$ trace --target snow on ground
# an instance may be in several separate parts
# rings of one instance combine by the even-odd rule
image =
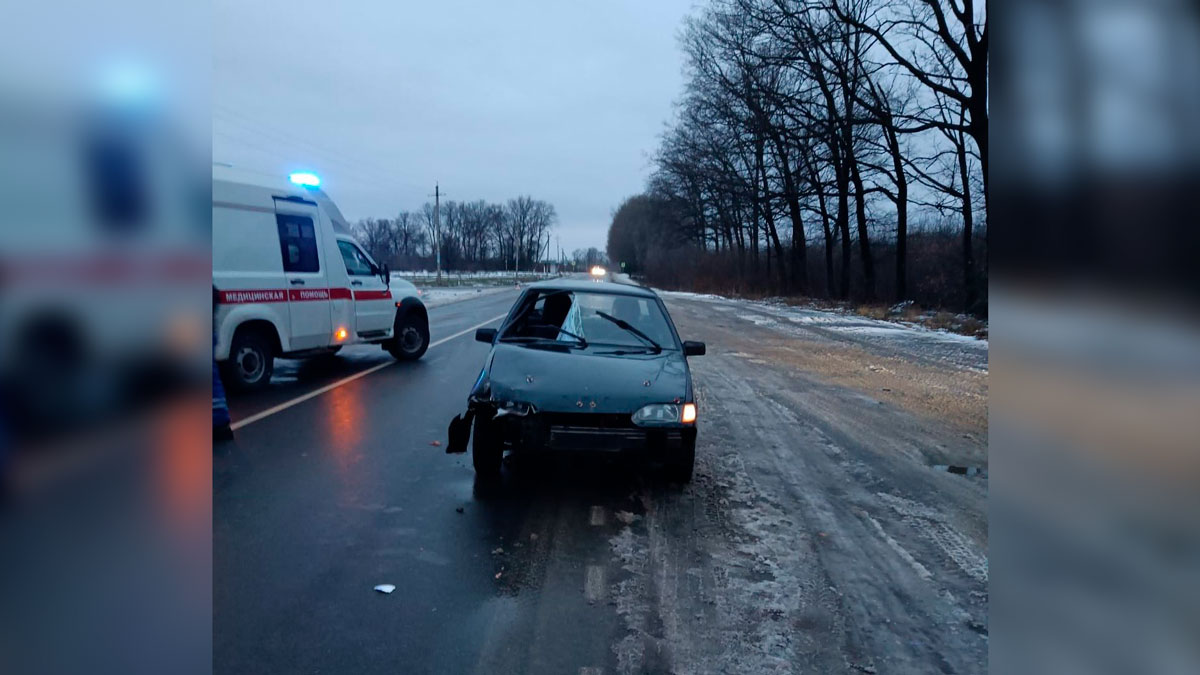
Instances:
[[[925,327],[913,323],[889,321],[865,317],[846,310],[819,309],[789,305],[777,299],[759,301],[685,292],[657,291],[665,299],[676,299],[700,302],[712,310],[715,320],[721,321],[733,318],[796,337],[848,341],[881,354],[888,354],[921,361],[942,363],[969,370],[986,373],[988,369],[988,340]]]
[[[423,288],[418,287],[421,299],[427,307],[434,307],[468,299],[497,293],[514,289],[516,285],[504,285],[500,286],[490,285],[488,286],[467,286]]]
[[[722,304],[757,310],[761,315],[738,314],[739,318],[751,321],[759,325],[768,325],[776,323],[770,317],[804,325],[813,325],[825,330],[862,335],[907,337],[968,344],[977,344],[986,348],[988,339],[928,328],[908,322],[897,322],[874,319],[843,311],[799,307],[785,304],[777,300],[749,300],[729,298],[718,295],[656,290],[663,297],[675,297],[714,303],[719,311],[728,311]]]

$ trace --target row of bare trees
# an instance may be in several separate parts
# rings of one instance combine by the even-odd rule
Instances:
[[[550,249],[550,233],[557,220],[555,209],[550,203],[523,195],[501,204],[481,200],[469,202],[447,201],[441,204],[436,218],[434,203],[425,203],[419,211],[402,211],[393,219],[366,218],[354,225],[355,234],[372,257],[396,269],[433,268],[436,244],[439,244],[443,269],[468,271],[524,268],[544,258]]]
[[[687,87],[655,158],[656,167],[645,196],[620,208],[610,231],[609,255],[637,273],[677,275],[680,264],[726,279],[709,280],[761,291],[867,300],[910,299],[986,312],[986,241],[988,130],[986,8],[980,0],[712,0],[685,24],[681,40],[686,57]]]

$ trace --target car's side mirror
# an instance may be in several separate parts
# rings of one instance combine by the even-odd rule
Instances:
[[[494,342],[498,331],[494,328],[480,328],[476,330],[475,337],[476,341],[490,344]]]
[[[706,354],[706,345],[704,342],[694,341],[683,341],[683,350],[684,356],[700,356]]]

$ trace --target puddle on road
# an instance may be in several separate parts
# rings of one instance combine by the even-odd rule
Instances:
[[[980,467],[959,465],[940,465],[933,465],[934,469],[947,472],[952,474],[973,477],[986,475],[986,470]]]

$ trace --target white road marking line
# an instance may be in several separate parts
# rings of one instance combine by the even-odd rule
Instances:
[[[603,507],[599,505],[591,506],[590,517],[590,524],[593,526],[600,526],[604,525],[605,519],[605,515]]]
[[[586,576],[584,592],[585,598],[589,603],[594,603],[603,598],[604,590],[604,567],[597,565],[589,565],[586,570]]]
[[[236,430],[275,414],[370,374],[395,364],[396,360],[389,360],[366,369],[308,393],[265,410],[233,423],[230,426],[231,430]],[[451,340],[467,334],[503,318],[507,314],[502,314],[454,334],[431,343],[427,349],[431,349]]]

